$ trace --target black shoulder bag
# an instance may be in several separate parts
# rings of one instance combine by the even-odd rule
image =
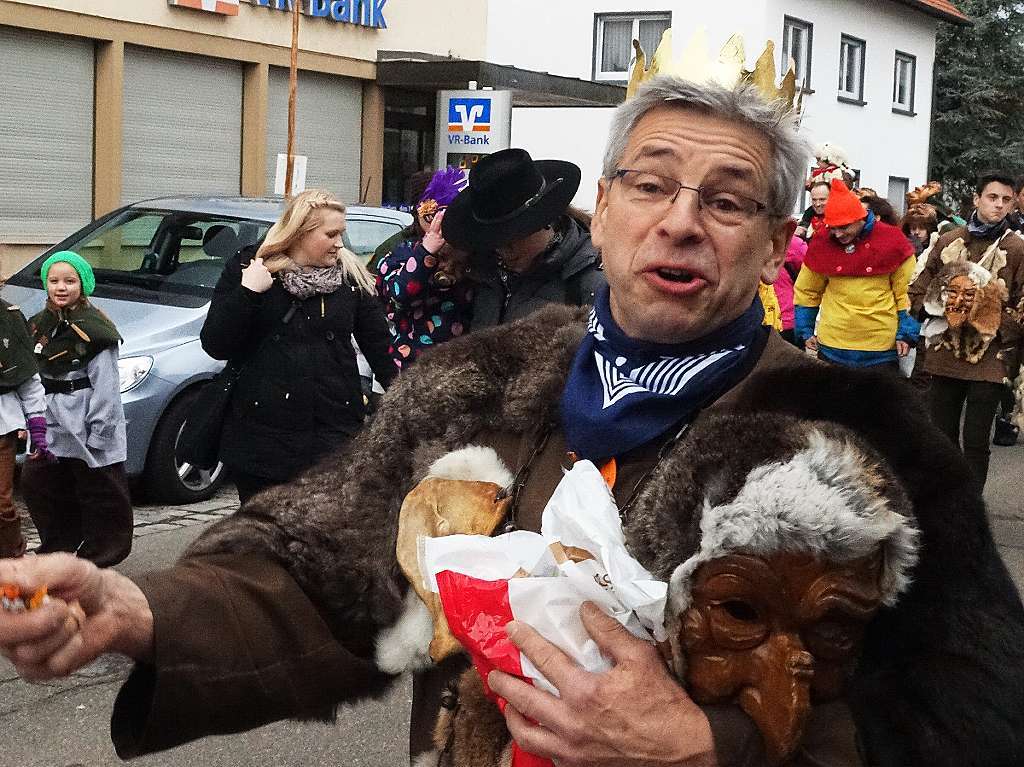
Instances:
[[[243,368],[242,361],[229,360],[225,368],[201,389],[190,416],[184,423],[177,445],[177,453],[185,461],[200,469],[212,469],[219,461],[221,440],[230,407],[232,395]],[[282,319],[285,324],[290,321],[297,307],[294,302]],[[261,340],[254,355],[260,351],[270,334]]]

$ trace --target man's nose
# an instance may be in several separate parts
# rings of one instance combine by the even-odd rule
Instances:
[[[678,240],[695,239],[702,240],[707,236],[700,204],[699,194],[696,190],[684,187],[678,191],[675,199],[666,211],[660,223],[660,227],[668,237]]]

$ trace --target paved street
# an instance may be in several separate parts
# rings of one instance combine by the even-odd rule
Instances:
[[[108,734],[110,710],[116,691],[130,668],[126,660],[107,656],[65,681],[33,686],[16,679],[9,665],[0,659],[0,763],[5,767],[97,767],[120,764],[111,747]],[[279,723],[240,735],[212,738],[132,762],[140,767],[167,767],[190,764],[204,767],[346,765],[361,767],[390,767],[401,764],[405,755],[409,685],[403,682],[387,699],[346,709],[336,725]],[[130,575],[168,565],[211,521],[231,512],[238,504],[232,492],[225,492],[213,500],[192,506],[174,507],[143,506],[136,509],[135,551],[118,569]],[[987,497],[993,528],[1003,556],[1019,587],[1024,589],[1024,506],[1021,477],[1024,473],[1024,448],[995,448]]]

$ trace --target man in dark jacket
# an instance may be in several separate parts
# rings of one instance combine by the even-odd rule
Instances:
[[[618,110],[612,126],[593,227],[609,276],[591,314],[552,306],[520,322],[451,341],[423,359],[389,391],[378,418],[341,459],[328,460],[290,485],[272,489],[205,534],[177,566],[136,581],[56,555],[0,565],[0,578],[30,590],[41,583],[84,608],[84,616],[58,598],[33,614],[0,615],[0,647],[22,673],[37,679],[67,673],[107,650],[120,651],[139,661],[116,702],[111,731],[121,756],[139,755],[213,733],[234,732],[285,717],[328,715],[332,706],[381,692],[407,664],[381,648],[404,643],[411,660],[426,658],[432,627],[408,616],[426,610],[397,568],[395,550],[402,502],[439,457],[469,445],[489,446],[517,475],[509,487],[514,524],[535,531],[570,452],[613,468],[608,479],[626,522],[657,517],[664,521],[626,544],[660,549],[671,566],[703,539],[699,509],[733,502],[746,481],[761,486],[751,464],[770,474],[794,452],[722,431],[714,444],[694,445],[682,424],[706,424],[717,415],[773,414],[773,424],[812,420],[822,429],[849,429],[888,467],[905,492],[922,541],[907,593],[872,618],[835,725],[812,728],[844,756],[795,763],[897,767],[1017,767],[1024,757],[1024,609],[992,542],[981,497],[965,464],[897,383],[875,373],[818,365],[763,327],[757,284],[775,279],[793,231],[789,219],[806,161],[792,113],[754,84],[700,85],[667,75],[652,82]],[[585,673],[528,627],[516,626],[511,638],[561,694],[557,696],[500,673],[488,676],[489,688],[504,698],[507,728],[522,749],[559,764],[592,767],[765,765],[758,729],[737,706],[697,706],[667,670],[656,649],[608,618],[585,610],[584,625],[615,665],[607,673]],[[446,682],[465,667],[459,658],[416,676],[411,742],[419,764],[437,764],[430,735]],[[812,515],[821,511],[799,486],[788,502]],[[801,651],[779,673],[807,673]],[[837,464],[816,471],[821,482],[846,473]],[[830,609],[834,637],[845,633]]]
[[[587,217],[568,208],[580,184],[580,169],[572,163],[554,160],[534,160],[522,149],[507,149],[482,158],[474,168],[467,188],[448,206],[443,223],[444,236],[451,244],[473,253],[468,277],[475,283],[471,330],[477,330],[521,318],[548,304],[591,305],[598,289],[605,284],[599,254],[591,242]]]

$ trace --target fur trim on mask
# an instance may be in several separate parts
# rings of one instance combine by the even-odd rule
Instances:
[[[514,477],[492,448],[472,445],[450,452],[433,462],[428,471],[428,476],[457,480],[464,480],[490,482],[504,488],[510,486]]]
[[[884,605],[892,606],[910,583],[910,573],[916,563],[918,531],[910,519],[895,511],[883,493],[885,479],[874,460],[851,442],[830,437],[813,428],[807,435],[807,447],[785,461],[756,466],[747,476],[743,486],[729,503],[714,505],[706,498],[700,523],[701,539],[699,550],[676,568],[671,577],[668,597],[673,615],[680,616],[692,603],[692,578],[701,564],[737,552],[766,555],[781,551],[812,553],[840,562],[867,556],[881,546],[884,554],[880,587]]]
[[[429,650],[434,631],[432,617],[426,606],[413,589],[408,589],[405,598],[405,608],[396,622],[382,631],[378,637],[375,655],[375,663],[380,670],[389,674],[399,674],[409,671],[416,671],[428,668],[433,665]]]
[[[1011,417],[1011,421],[1020,429],[1024,429],[1024,367],[1022,367],[1013,385],[1014,398],[1015,404]]]
[[[420,753],[412,762],[411,767],[437,767],[441,756],[439,752],[433,749],[432,751]]]

